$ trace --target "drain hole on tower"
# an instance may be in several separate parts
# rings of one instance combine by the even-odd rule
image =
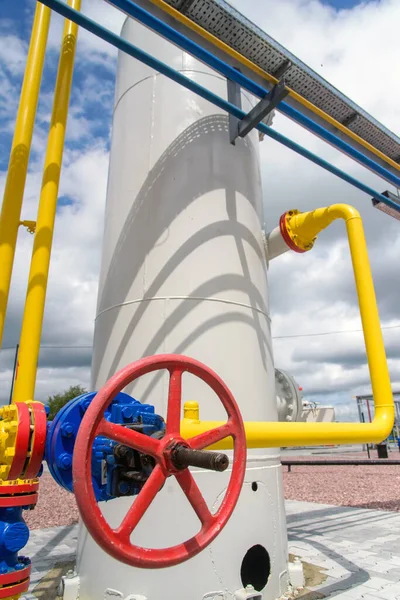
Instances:
[[[261,545],[255,545],[248,550],[243,559],[241,567],[241,579],[243,587],[251,584],[257,591],[261,591],[266,586],[271,570],[270,558],[266,549]]]
[[[254,492],[256,492],[258,490],[258,486],[257,482],[252,482],[252,483],[251,487]]]

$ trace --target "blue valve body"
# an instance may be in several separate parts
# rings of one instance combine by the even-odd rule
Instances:
[[[73,492],[72,468],[73,452],[76,438],[82,419],[96,392],[90,392],[82,395],[72,400],[59,411],[53,421],[48,424],[45,453],[45,457],[51,474],[58,484],[68,491]],[[92,455],[92,478],[96,501],[106,501],[119,496],[137,494],[141,488],[141,484],[134,480],[121,480],[121,466],[115,456],[115,449],[118,443],[103,436],[97,436],[94,441]],[[162,436],[165,430],[164,420],[156,414],[153,405],[143,404],[127,394],[121,392],[115,398],[105,412],[104,416],[108,421],[137,429],[144,435],[153,436]]]
[[[22,570],[30,564],[30,560],[22,556],[18,556],[18,552],[25,546],[29,538],[29,529],[22,516],[23,506],[16,507],[4,507],[0,508],[0,583],[1,581],[1,575],[8,574],[13,572]]]

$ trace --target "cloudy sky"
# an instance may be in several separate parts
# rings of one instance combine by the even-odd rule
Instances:
[[[89,385],[91,355],[109,154],[109,146],[117,52],[86,32],[80,31],[61,183],[36,393],[37,399],[43,400],[73,384]],[[356,415],[353,395],[370,391],[369,379],[349,255],[343,225],[338,223],[321,235],[314,251],[304,256],[286,254],[270,265],[270,281],[275,359],[276,365],[292,373],[303,387],[306,398],[336,405],[338,419],[353,419]],[[400,3],[396,0],[384,0],[358,3],[351,0],[250,0],[232,0],[232,4],[325,78],[396,133],[400,133],[399,85],[395,59],[400,53],[400,40],[396,26],[400,19]],[[400,250],[400,223],[372,208],[368,197],[269,139],[261,144],[262,171],[267,222],[272,228],[283,211],[294,207],[305,210],[340,201],[349,202],[360,210],[364,220],[393,387],[400,388],[400,275],[397,267]],[[34,0],[2,0],[0,4],[0,193],[4,186],[15,118],[35,4]],[[35,220],[63,20],[53,15],[49,43],[22,215],[24,219]],[[8,400],[15,348],[18,342],[33,237],[21,228],[0,363],[0,404]],[[280,115],[275,115],[273,127],[379,190],[387,189],[388,185]],[[116,32],[120,30],[123,16],[101,0],[83,0],[83,11]]]

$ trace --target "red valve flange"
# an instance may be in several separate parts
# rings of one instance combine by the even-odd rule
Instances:
[[[37,477],[39,471],[42,463],[44,452],[46,438],[47,424],[47,419],[44,404],[34,401],[30,403],[30,408],[32,412],[33,430],[30,452],[30,458],[25,471],[24,476],[25,479],[31,479]]]
[[[15,598],[19,598],[21,594],[22,594],[28,591],[30,582],[29,577],[24,580],[17,583],[5,586],[0,588],[0,599],[10,600],[10,598],[14,599]]]
[[[38,497],[37,491],[39,486],[39,483],[37,479],[32,479],[34,480],[22,481],[18,480],[1,482],[0,489],[0,508],[3,508],[21,506],[32,507],[36,505]]]
[[[18,585],[27,581],[29,587],[29,579],[31,571],[31,566],[30,560],[26,567],[22,569],[13,571],[9,573],[4,574],[0,574],[0,590],[5,588],[3,587],[12,585],[13,586]],[[23,559],[27,562],[30,559]],[[5,596],[9,598],[11,596]]]
[[[73,487],[80,513],[89,532],[102,549],[118,560],[132,566],[144,568],[163,568],[179,564],[195,556],[214,540],[229,520],[239,497],[245,475],[246,453],[246,441],[244,427],[238,406],[227,386],[212,370],[196,360],[183,356],[170,354],[147,357],[130,364],[116,373],[94,397],[85,414],[78,432],[73,457]],[[111,528],[99,508],[93,491],[91,460],[93,441],[98,434],[153,457],[157,464],[118,528]],[[201,522],[201,529],[195,536],[183,543],[168,548],[152,549],[136,546],[131,543],[130,536],[169,476],[175,477]],[[168,370],[170,374],[168,404],[165,436],[158,440],[106,420],[103,414],[116,395],[129,384],[145,374],[162,369]],[[172,459],[174,448],[183,446],[190,450],[202,450],[229,436],[233,437],[234,451],[231,477],[223,501],[215,514],[211,513],[193,477],[188,468],[177,468]],[[209,385],[221,401],[228,415],[228,421],[222,426],[185,440],[180,435],[182,377],[183,372],[189,372]]]
[[[18,427],[14,450],[15,452],[8,475],[8,480],[14,480],[21,476],[26,462],[29,448],[29,442],[31,434],[30,425],[31,427],[30,413],[28,405],[22,402],[20,403],[16,403],[16,407],[18,412]]]

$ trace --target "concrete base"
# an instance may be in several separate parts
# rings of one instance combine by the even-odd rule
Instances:
[[[293,501],[286,501],[290,555],[299,557],[305,565],[306,587],[300,595],[301,600],[315,600],[325,598],[340,600],[395,600],[400,597],[400,513]],[[43,587],[37,588],[38,584],[52,570],[56,576],[55,565],[66,564],[73,560],[75,554],[78,526],[38,530],[32,531],[29,545],[24,549],[26,555],[32,557],[33,571],[30,592],[22,597],[27,600],[45,599]],[[57,589],[52,582],[51,590]],[[199,600],[193,597],[189,600]]]

